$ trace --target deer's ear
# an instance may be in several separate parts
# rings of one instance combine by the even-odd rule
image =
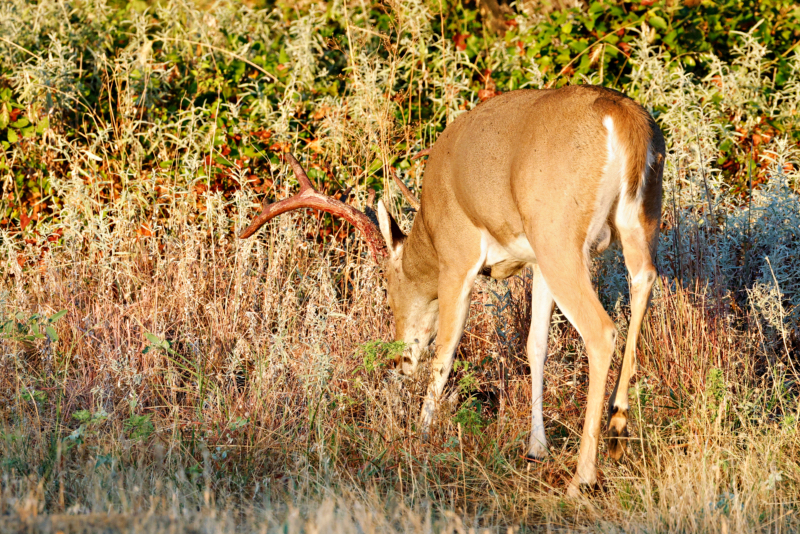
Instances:
[[[379,200],[377,212],[380,229],[386,243],[387,248],[393,256],[398,254],[406,237],[394,219],[389,213],[382,200]]]

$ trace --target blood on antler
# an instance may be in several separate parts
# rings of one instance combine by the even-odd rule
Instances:
[[[304,169],[291,153],[286,153],[285,157],[289,162],[300,185],[300,193],[289,198],[270,204],[267,199],[263,201],[261,213],[254,219],[250,225],[239,234],[239,238],[248,238],[273,217],[295,209],[308,208],[323,211],[345,220],[360,230],[366,239],[374,259],[379,262],[387,255],[386,246],[379,228],[362,212],[353,207],[331,197],[319,193],[313,186]]]

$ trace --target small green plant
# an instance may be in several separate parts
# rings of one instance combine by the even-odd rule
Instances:
[[[124,423],[124,428],[128,438],[135,441],[144,441],[153,433],[155,429],[149,414],[145,415],[139,415],[131,414],[129,418]]]
[[[716,367],[709,369],[706,378],[705,392],[708,404],[708,408],[713,418],[717,418],[717,411],[724,397],[726,389],[726,385],[724,375],[722,370]]]
[[[460,424],[464,432],[469,434],[478,435],[487,426],[488,422],[481,414],[482,409],[482,405],[480,401],[474,397],[470,397],[467,401],[464,402],[456,413],[452,418],[453,423]]]
[[[128,438],[134,441],[145,441],[155,430],[154,426],[151,420],[151,415],[138,415],[134,412],[138,403],[134,398],[128,402],[132,413],[124,423],[124,429]]]
[[[66,314],[66,310],[62,310],[49,317],[34,313],[27,318],[23,312],[19,312],[12,318],[4,321],[0,330],[0,338],[23,343],[33,343],[39,340],[46,339],[53,343],[57,342],[59,338],[57,333],[53,325]]]
[[[706,381],[706,393],[708,397],[714,400],[717,404],[722,401],[726,388],[723,371],[718,368],[710,368],[707,374]]]
[[[470,370],[470,362],[464,360],[454,361],[453,371],[458,373],[459,369],[463,369],[464,373],[458,380],[458,387],[462,394],[469,395],[475,392],[478,388],[479,383],[474,370]]]
[[[44,403],[47,399],[47,395],[45,392],[41,391],[31,388],[25,388],[21,395],[22,400],[28,402],[34,401],[38,404]]]
[[[399,358],[405,349],[406,344],[401,341],[386,342],[377,340],[368,342],[360,346],[358,349],[363,361],[362,365],[357,368],[355,372],[364,371],[371,373],[381,367],[386,367],[387,364]]]
[[[79,427],[72,432],[67,438],[67,449],[79,444],[84,443],[86,437],[96,432],[97,427],[107,420],[109,415],[106,411],[101,408],[94,412],[87,410],[78,410],[72,414],[72,418],[76,420],[80,423]]]

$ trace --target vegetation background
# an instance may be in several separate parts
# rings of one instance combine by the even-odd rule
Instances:
[[[797,123],[800,104],[800,6],[786,0],[527,2],[429,0],[254,2],[8,0],[0,4],[0,350],[0,530],[258,532],[492,532],[548,530],[774,532],[800,529],[800,438],[797,431],[800,330],[800,218]],[[627,457],[619,465],[600,455],[600,490],[572,501],[562,493],[575,465],[588,370],[579,335],[558,313],[552,326],[543,405],[553,458],[536,465],[523,460],[531,403],[525,344],[529,314],[530,275],[478,284],[449,391],[430,441],[418,439],[415,423],[427,377],[401,378],[385,367],[397,347],[378,269],[350,225],[313,213],[284,214],[247,242],[235,239],[263,198],[283,198],[297,185],[279,156],[289,149],[297,155],[321,190],[364,208],[370,188],[379,192],[407,229],[413,219],[392,178],[394,173],[415,192],[421,187],[424,161],[414,159],[455,117],[503,91],[598,83],[625,91],[652,112],[668,141],[659,279],[639,348],[639,369],[632,392],[633,432]],[[628,318],[627,282],[618,249],[594,263],[599,294],[624,334]]]

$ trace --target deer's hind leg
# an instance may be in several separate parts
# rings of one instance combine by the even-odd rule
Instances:
[[[571,496],[577,495],[582,486],[593,486],[597,479],[596,461],[605,397],[606,381],[615,345],[617,332],[614,324],[602,306],[592,285],[587,259],[580,244],[566,248],[563,243],[556,240],[541,240],[535,250],[542,273],[558,307],[578,331],[585,343],[589,364],[589,384],[584,425],[581,438],[577,470],[566,492]]]
[[[657,276],[657,271],[654,264],[654,253],[658,236],[658,218],[640,217],[640,209],[629,209],[636,206],[625,206],[626,201],[632,204],[631,200],[622,199],[616,218],[626,266],[630,277],[631,305],[631,315],[624,354],[619,376],[609,401],[609,456],[618,460],[625,452],[628,433],[627,422],[629,405],[628,392],[630,380],[636,371],[636,346],[642,323],[649,301],[653,284]]]

